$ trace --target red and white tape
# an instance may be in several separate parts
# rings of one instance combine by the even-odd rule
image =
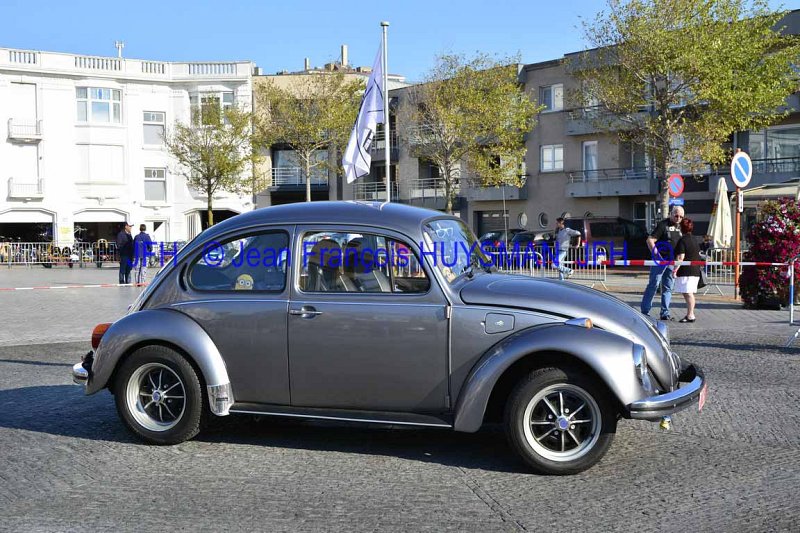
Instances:
[[[788,263],[754,262],[717,262],[695,261],[681,261],[680,266],[746,266],[770,267],[779,266],[788,266]],[[611,260],[598,261],[598,264],[604,264],[610,266],[663,266],[675,264],[678,262],[672,261],[638,260]]]
[[[21,287],[0,287],[0,291],[14,291],[31,290],[54,289],[66,289],[89,288],[99,288],[122,287],[142,287],[147,285],[147,283],[140,284],[103,284],[81,285],[71,285],[49,286]]]

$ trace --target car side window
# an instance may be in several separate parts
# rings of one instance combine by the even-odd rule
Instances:
[[[246,290],[266,292],[282,292],[286,284],[287,267],[289,260],[288,233],[284,231],[269,231],[265,232],[254,232],[221,241],[211,241],[205,244],[201,254],[193,260],[188,272],[188,283],[194,289],[200,291],[237,291]]]
[[[387,293],[413,293],[426,292],[429,287],[429,280],[410,247],[396,240],[375,234],[335,232],[309,232],[302,237],[299,287],[301,291],[308,292]]]

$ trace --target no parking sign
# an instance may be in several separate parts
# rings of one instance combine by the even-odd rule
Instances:
[[[731,164],[731,177],[735,185],[740,188],[746,187],[749,183],[752,177],[753,167],[752,162],[747,153],[740,151],[733,156]]]
[[[685,185],[682,176],[679,174],[671,174],[668,179],[668,185],[669,195],[675,198],[679,197],[683,193]]]

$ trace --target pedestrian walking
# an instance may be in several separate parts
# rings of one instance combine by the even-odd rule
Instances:
[[[556,264],[556,268],[559,272],[559,280],[563,280],[567,279],[573,275],[574,271],[565,265],[564,262],[569,251],[572,237],[578,237],[577,247],[581,246],[581,234],[579,231],[566,227],[564,218],[560,217],[556,219],[556,231],[555,238],[558,254],[558,259]]]
[[[687,315],[678,322],[684,323],[689,322],[695,322],[695,296],[701,276],[701,266],[689,265],[683,265],[677,268],[674,292],[683,294],[687,307]],[[675,269],[683,261],[701,261],[700,248],[692,233],[693,229],[693,220],[684,217],[680,225],[682,236],[675,249],[675,264],[669,267]]]
[[[652,259],[660,263],[651,267],[648,284],[644,292],[641,304],[641,312],[648,316],[652,308],[652,300],[659,286],[661,287],[661,297],[660,320],[673,320],[670,311],[670,305],[674,282],[674,272],[668,268],[669,264],[674,258],[675,248],[681,237],[680,222],[684,217],[684,209],[679,206],[674,206],[671,212],[670,217],[659,222],[647,239],[647,245],[651,252]]]
[[[134,252],[133,239],[131,232],[131,225],[125,221],[123,228],[118,234],[116,239],[117,249],[119,256],[120,263],[119,272],[119,283],[124,284],[130,283],[130,274],[132,266]]]
[[[135,264],[134,281],[137,285],[145,283],[147,272],[147,267],[149,258],[152,251],[152,239],[146,232],[146,224],[140,224],[139,228],[140,232],[135,236],[133,241],[134,247],[134,266]]]

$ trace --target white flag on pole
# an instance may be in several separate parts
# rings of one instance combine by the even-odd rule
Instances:
[[[343,157],[342,163],[348,183],[352,183],[359,177],[369,173],[371,161],[370,147],[376,132],[376,124],[384,122],[383,79],[382,57],[383,53],[383,44],[380,45],[362,100],[360,110]]]

